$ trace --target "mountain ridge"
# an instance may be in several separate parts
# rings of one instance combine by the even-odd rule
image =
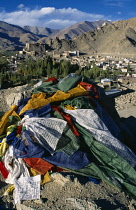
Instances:
[[[105,21],[100,21],[96,28],[96,23],[98,24],[97,20],[95,24],[96,29],[90,30],[90,26],[93,27],[93,23],[86,21],[80,22],[70,27],[64,28],[62,32],[69,31],[69,33],[63,33],[67,39],[62,38],[58,36],[59,32],[51,36],[39,35],[33,33],[29,30],[19,27],[15,25],[10,24],[8,29],[8,23],[3,23],[5,22],[0,21],[0,49],[10,50],[14,50],[20,48],[24,46],[26,42],[36,42],[45,43],[52,49],[59,53],[68,50],[78,50],[83,53],[98,54],[105,54],[103,53],[110,54],[136,54],[136,17],[130,19],[111,22]],[[89,31],[84,32],[85,28],[87,31],[86,24],[89,28]],[[71,38],[72,34],[76,34],[72,40]],[[51,33],[51,30],[47,29],[48,33]],[[78,35],[78,33],[79,32],[82,34]],[[5,29],[4,27],[5,24]]]
[[[59,37],[60,39],[64,39],[68,37],[70,39],[76,38],[75,37],[80,35],[88,31],[93,31],[95,29],[99,28],[102,24],[106,22],[110,24],[110,21],[104,20],[100,20],[92,22],[86,21],[79,22],[75,24],[65,28],[61,30],[56,34],[53,36],[50,37],[52,38]]]
[[[108,25],[101,26],[99,29],[96,29],[92,31],[86,32],[83,34],[77,37],[72,40],[72,43],[65,40],[58,40],[59,42],[59,47],[61,44],[61,49],[60,47],[58,51],[63,51],[67,49],[70,50],[78,50],[82,52],[93,54],[112,54],[121,55],[126,54],[124,55],[136,54],[136,17],[131,19],[119,21],[116,21]],[[52,44],[52,48],[54,48],[54,44]]]
[[[27,26],[22,27],[28,31],[30,31],[30,32],[35,34],[38,35],[50,36],[51,34],[55,34],[61,30],[53,29],[45,27],[30,26],[29,25]]]

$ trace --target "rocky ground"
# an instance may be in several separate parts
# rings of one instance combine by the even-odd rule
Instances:
[[[136,82],[135,82],[131,84],[130,84],[127,86],[125,87],[128,87],[130,91],[127,92],[129,93],[126,93],[120,96],[115,98],[115,107],[116,109],[119,113],[121,117],[126,117],[133,114],[133,116],[135,116],[136,118]],[[128,116],[127,114],[126,116],[125,112],[128,112]],[[124,113],[125,114],[125,115],[122,114]],[[123,113],[123,109],[124,111]]]
[[[98,183],[100,184],[95,184],[87,179],[86,177],[81,176],[77,176],[71,173],[62,172],[64,173],[53,173],[51,176],[51,181],[42,186],[41,187],[41,200],[23,201],[20,205],[16,206],[16,209],[21,210],[33,210],[31,209],[40,210],[45,210],[49,209],[54,210],[96,210],[100,209],[105,210],[132,210],[136,209],[136,201],[131,197],[123,192],[120,192],[103,182]],[[129,120],[131,116],[136,121],[136,82],[128,86],[131,91],[123,95],[119,96],[114,99],[114,104],[115,110],[120,118],[117,119]],[[25,96],[29,96],[31,92],[31,87],[27,86],[13,88],[15,89],[0,90],[0,111],[7,111],[12,104],[16,104],[17,100]],[[14,203],[12,194],[7,196],[1,197],[0,202],[0,210],[6,209],[10,209],[14,208],[13,203]],[[8,188],[9,185],[5,184],[1,177],[0,190],[0,196],[2,196],[4,191]]]
[[[5,112],[10,109],[11,105],[16,104],[17,106],[18,100],[28,97],[32,96],[31,95],[31,86],[27,85],[22,85],[24,86],[18,86],[13,88],[3,89],[0,90],[0,111],[4,111]]]

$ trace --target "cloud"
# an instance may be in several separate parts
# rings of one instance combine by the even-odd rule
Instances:
[[[71,25],[75,24],[77,22],[75,20],[71,21],[72,20],[68,20],[56,19],[51,19],[53,20],[48,20],[50,21],[46,22],[46,27],[55,29],[57,24],[58,27],[59,25],[59,28],[64,28]]]
[[[132,1],[130,0],[104,0],[105,5],[112,6],[121,7],[125,7],[126,3]]]
[[[21,9],[25,7],[24,4],[20,4],[16,7],[20,9]]]
[[[81,21],[93,21],[101,19],[109,19],[104,16],[105,15],[99,14],[93,14],[80,11],[75,8],[67,8],[57,9],[53,7],[49,7],[37,8],[31,10],[30,8],[26,8],[24,4],[21,4],[17,6],[18,10],[11,12],[7,12],[4,10],[0,12],[0,20],[13,24],[19,25],[22,26],[26,25],[35,26],[39,26],[52,28],[57,29],[61,29]]]

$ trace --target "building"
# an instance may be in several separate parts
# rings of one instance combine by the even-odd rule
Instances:
[[[26,45],[24,49],[24,50],[26,53],[31,52],[36,52],[39,53],[37,52],[41,53],[45,53],[46,51],[47,49],[48,51],[48,46],[46,44],[38,43],[26,43]]]
[[[121,72],[126,73],[127,73],[128,69],[127,71],[127,67],[122,67],[121,70]]]
[[[113,83],[113,80],[108,78],[105,78],[101,79],[101,84],[102,82],[103,86],[107,86],[111,87]]]
[[[79,51],[64,51],[63,56],[75,56],[79,57]]]

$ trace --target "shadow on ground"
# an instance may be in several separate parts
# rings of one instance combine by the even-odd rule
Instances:
[[[117,124],[118,124],[119,127],[124,138],[124,142],[122,143],[125,143],[136,155],[136,140],[135,142],[136,136],[136,118],[132,116],[131,116],[127,118],[121,117]]]
[[[94,200],[95,203],[99,206],[101,206],[101,210],[112,210],[121,209],[119,210],[123,209],[121,210],[126,210],[129,208],[127,208],[122,204],[117,201],[116,200],[116,204],[112,203],[111,202],[106,200],[107,199],[101,199],[97,200]]]

